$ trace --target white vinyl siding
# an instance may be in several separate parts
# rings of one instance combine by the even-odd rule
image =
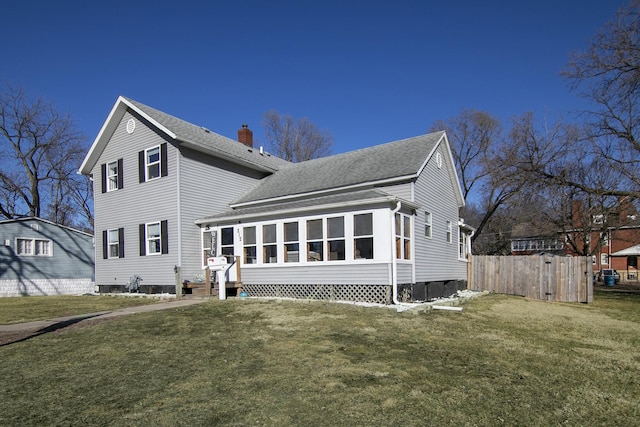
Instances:
[[[452,228],[459,220],[458,212],[459,208],[456,196],[455,179],[456,179],[454,166],[450,161],[450,157],[443,145],[439,145],[429,161],[416,181],[414,186],[415,202],[421,207],[417,212],[417,218],[424,218],[425,232],[415,233],[414,239],[415,277],[416,282],[425,282],[449,280],[467,280],[467,261],[459,259],[459,245],[447,243],[448,222],[452,222]],[[435,154],[440,151],[443,162],[441,168],[436,167]],[[427,230],[431,230],[431,237],[428,237]]]

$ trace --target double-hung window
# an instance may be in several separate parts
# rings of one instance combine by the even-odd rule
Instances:
[[[256,229],[255,225],[250,227],[243,227],[243,244],[244,264],[257,264],[256,239]]]
[[[299,253],[299,233],[298,222],[291,222],[287,223],[284,223],[284,262],[300,262]]]
[[[118,229],[103,230],[103,259],[124,258],[124,231],[123,227]]]
[[[354,259],[373,259],[373,216],[370,212],[366,214],[358,214],[353,216],[354,224]]]
[[[276,224],[268,224],[262,226],[263,234],[263,263],[277,263],[277,255]]]
[[[118,162],[112,162],[107,165],[108,181],[108,186],[107,190],[112,191],[118,189],[118,179],[119,173]]]
[[[167,254],[169,253],[168,238],[168,221],[165,220],[157,222],[153,222],[139,225],[140,254],[141,256],[150,255]]]
[[[117,160],[109,163],[101,164],[101,170],[102,192],[103,193],[114,191],[123,188],[123,159],[121,158]]]
[[[27,238],[16,238],[16,244],[17,254],[21,256],[52,256],[52,244],[50,240],[43,239]]]
[[[396,259],[405,259],[407,260],[411,258],[411,217],[399,213],[395,213],[395,228],[396,250]]]
[[[344,217],[340,216],[340,217],[327,218],[327,244],[328,260],[345,260],[345,236]]]
[[[147,224],[146,234],[147,244],[147,254],[152,255],[161,253],[161,237],[160,222],[155,223]]]
[[[139,182],[141,183],[163,177],[168,175],[167,144],[165,143],[149,148],[139,152]]]
[[[324,237],[323,226],[323,220],[321,219],[307,220],[307,261],[313,262],[314,261],[324,261],[323,242]]]
[[[145,160],[146,176],[146,180],[154,179],[160,177],[160,147],[158,146],[145,150]]]
[[[447,221],[446,239],[447,243],[452,243],[453,239],[453,225],[451,221]]]
[[[432,214],[429,212],[425,212],[425,237],[430,238],[432,237]]]

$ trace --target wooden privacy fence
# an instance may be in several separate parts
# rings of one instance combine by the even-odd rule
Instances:
[[[533,255],[529,256],[472,256],[469,265],[469,286],[471,290],[524,296],[528,298],[558,302],[578,302],[591,303],[593,299],[593,276],[591,259],[587,257],[578,257],[543,255]]]

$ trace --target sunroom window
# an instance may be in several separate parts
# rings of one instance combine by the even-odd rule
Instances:
[[[243,240],[244,264],[257,264],[256,251],[256,229],[255,225],[250,227],[245,227],[243,230]]]
[[[299,235],[298,222],[290,222],[284,224],[284,262],[300,262],[299,253]]]
[[[373,216],[370,212],[366,214],[362,214],[354,215],[354,259],[373,259]]]
[[[345,260],[344,217],[327,218],[327,231],[328,239],[327,244],[329,257],[328,260]]]
[[[323,223],[322,219],[316,219],[307,221],[307,261],[313,262],[316,261],[321,261],[324,259],[323,252],[323,239],[324,235],[323,230]]]
[[[263,232],[263,263],[277,263],[277,255],[276,232],[276,224],[270,224],[262,226]]]

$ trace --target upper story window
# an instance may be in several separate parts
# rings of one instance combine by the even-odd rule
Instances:
[[[16,241],[17,254],[21,256],[52,256],[52,241],[44,239],[28,238],[17,238]]]
[[[101,167],[102,193],[118,190],[123,188],[123,159],[122,158],[109,163],[102,164]]]
[[[447,221],[446,239],[447,243],[452,243],[453,239],[453,225],[451,221]]]
[[[167,150],[167,143],[160,144],[162,145],[149,148],[139,152],[139,181],[140,183],[163,177],[168,175]]]
[[[145,160],[146,176],[146,180],[154,179],[160,177],[160,146],[145,150]]]
[[[119,173],[118,162],[112,162],[107,165],[108,179],[108,186],[107,190],[112,191],[118,189],[118,177]]]

